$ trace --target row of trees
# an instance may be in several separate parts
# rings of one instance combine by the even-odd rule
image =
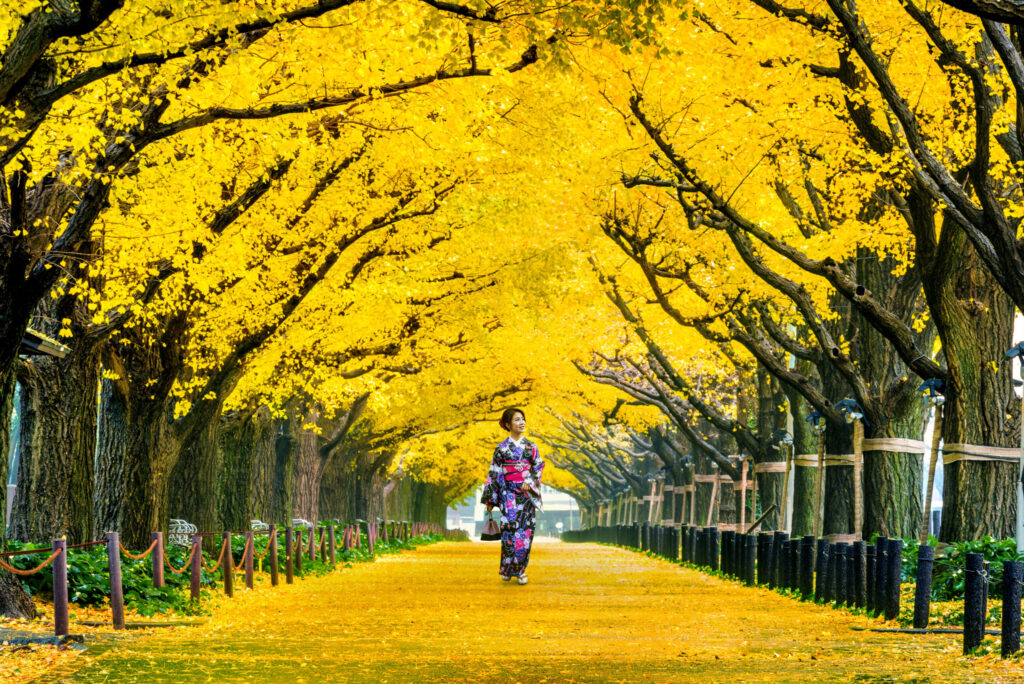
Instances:
[[[700,473],[711,463],[736,480],[740,472],[725,455],[744,453],[759,463],[781,460],[777,431],[790,430],[797,455],[817,451],[810,413],[822,417],[827,454],[852,454],[853,429],[839,402],[855,400],[868,438],[911,441],[866,444],[864,470],[865,519],[855,530],[852,466],[838,462],[825,470],[824,533],[917,536],[922,523],[922,436],[933,412],[948,453],[988,454],[991,447],[1016,448],[1020,439],[1020,410],[1007,357],[1024,282],[1019,226],[1021,211],[1021,51],[1016,18],[959,2],[974,15],[937,3],[893,2],[859,6],[839,0],[820,5],[755,1],[726,9],[695,10],[675,39],[677,62],[651,61],[646,69],[616,60],[622,83],[603,87],[637,142],[650,155],[646,163],[623,166],[622,189],[599,223],[613,250],[596,249],[591,263],[623,323],[622,343],[578,364],[582,374],[626,393],[632,404],[654,407],[660,416],[638,431],[635,418],[612,421],[609,431],[584,434],[566,427],[550,436],[561,462],[586,484],[584,499],[593,509],[628,483],[639,497],[649,493],[635,479],[646,461],[629,461],[641,440],[680,447],[647,451],[678,486],[692,482],[688,462]],[[945,464],[941,540],[1014,535],[1018,465],[1012,462],[970,458]],[[815,468],[796,467],[795,533],[811,532]],[[758,474],[764,504],[780,501],[781,474]],[[944,402],[932,411],[921,387],[940,389]],[[585,418],[594,425],[610,414],[599,408]],[[681,76],[678,62],[696,65]]]
[[[40,541],[65,534],[73,544],[115,529],[130,547],[147,546],[150,532],[181,516],[205,529],[247,528],[251,519],[398,517],[440,521],[446,503],[464,494],[476,478],[453,453],[452,431],[481,424],[531,386],[522,362],[502,352],[518,340],[504,293],[551,263],[550,245],[514,234],[516,189],[504,187],[503,137],[517,122],[519,79],[532,70],[563,74],[571,46],[590,39],[620,44],[649,32],[664,3],[551,5],[534,0],[493,5],[484,2],[293,0],[253,3],[77,0],[5,6],[0,15],[0,411],[17,414],[15,434],[0,430],[0,447],[11,446],[17,486],[10,520],[0,527],[17,539]],[[66,346],[64,355],[26,357],[18,354],[28,328]],[[0,611],[30,614],[32,606],[11,576],[0,576]],[[494,241],[522,247],[496,260]]]

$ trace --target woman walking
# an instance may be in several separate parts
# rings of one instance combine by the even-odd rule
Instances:
[[[535,528],[536,508],[533,500],[540,497],[540,480],[544,465],[536,446],[524,437],[526,424],[524,411],[514,406],[504,411],[499,422],[500,426],[509,432],[509,436],[496,447],[481,501],[486,505],[489,514],[496,506],[501,512],[500,524],[502,535],[499,573],[504,581],[509,581],[514,575],[520,585],[527,584],[526,570]]]

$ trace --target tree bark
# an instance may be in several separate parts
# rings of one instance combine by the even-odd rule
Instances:
[[[19,579],[6,571],[0,569],[0,613],[7,617],[26,618],[34,618],[36,614],[35,606],[31,598],[24,590]],[[11,416],[13,409],[13,400],[15,392],[15,379],[12,367],[4,375],[0,376],[0,415],[7,417],[0,421],[0,446],[7,449],[10,442]],[[5,547],[7,542],[6,529],[6,506],[4,505],[0,510],[0,548]],[[7,484],[9,461],[5,456],[8,452],[4,451],[4,457],[0,459],[0,482]]]
[[[1012,373],[999,365],[1004,353],[1012,344],[1014,304],[981,263],[973,247],[952,221],[946,221],[942,233],[942,241],[934,259],[925,268],[926,295],[939,332],[948,369],[943,427],[943,442],[1008,447],[1019,446],[1019,411],[1012,387]],[[946,541],[974,540],[986,535],[1001,539],[1014,535],[1016,507],[1017,465],[1005,463],[961,461],[944,465],[943,506],[940,539]]]
[[[99,360],[94,342],[84,335],[76,338],[70,353],[63,359],[43,356],[24,361],[21,373],[21,427],[19,439],[17,487],[11,524],[11,536],[18,540],[43,542],[66,535],[70,544],[93,540],[93,484],[99,374]]]

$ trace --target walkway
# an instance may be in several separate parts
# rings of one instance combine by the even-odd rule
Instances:
[[[869,621],[797,602],[765,590],[742,588],[636,554],[607,547],[541,542],[535,548],[528,586],[501,583],[497,575],[497,544],[445,542],[270,592],[257,590],[226,602],[207,626],[146,635],[98,657],[62,682],[167,682],[220,681],[300,682],[541,681],[762,682],[834,681],[889,682],[1012,681],[1007,672],[1024,676],[1024,665],[1004,665],[991,660],[978,664],[958,658],[958,637],[921,637],[853,631]]]

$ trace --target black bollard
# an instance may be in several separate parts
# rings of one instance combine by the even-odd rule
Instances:
[[[850,597],[850,605],[860,608],[864,607],[864,542],[854,542],[850,547],[850,589],[853,593]]]
[[[813,596],[814,578],[815,538],[811,535],[806,535],[801,538],[800,563],[800,574],[799,587],[804,599],[809,599]]]
[[[769,584],[770,578],[770,557],[772,534],[763,532],[757,535],[757,583],[763,585]]]
[[[825,601],[826,587],[828,548],[828,540],[819,537],[816,541],[815,568],[815,584],[814,599],[817,603]]]
[[[1002,593],[1003,601],[1002,616],[1001,657],[1006,658],[1011,656],[1020,650],[1022,579],[1024,572],[1024,563],[1017,561],[1004,561],[1003,566]]]
[[[757,536],[751,534],[743,535],[745,540],[744,569],[744,579],[747,586],[756,584],[755,566],[756,568],[756,557],[759,549]]]
[[[771,563],[772,573],[770,588],[775,588],[783,585],[782,580],[785,569],[783,566],[783,544],[788,540],[789,536],[786,532],[776,531],[773,538]]]
[[[837,570],[836,565],[837,551],[835,542],[827,545],[827,554],[825,570],[824,587],[824,602],[831,605],[836,599],[836,586]]]
[[[903,539],[889,539],[887,560],[888,566],[886,575],[888,583],[887,600],[885,606],[885,620],[893,620],[898,616],[900,605],[900,592],[902,569],[902,559]]]
[[[873,545],[866,545],[865,550],[865,580],[864,607],[869,614],[875,612],[875,589],[876,567],[876,547]]]
[[[791,562],[790,562],[792,543],[792,539],[785,539],[782,543],[778,561],[779,565],[779,572],[778,583],[781,588],[786,589],[790,588],[791,584]]]
[[[710,550],[710,567],[713,572],[719,570],[719,530],[715,527],[709,528]]]
[[[799,590],[800,576],[801,546],[801,539],[790,539],[789,564],[789,580],[788,587],[795,591]]]
[[[646,551],[650,549],[650,524],[646,522],[642,524],[641,533],[640,548],[642,551]]]
[[[888,573],[888,558],[889,550],[887,537],[878,537],[876,541],[875,570],[875,585],[874,590],[875,600],[874,611],[876,615],[884,615],[886,607],[886,600],[888,585],[887,575]]]
[[[917,554],[917,563],[913,628],[922,629],[929,627],[930,599],[932,585],[934,562],[934,547],[926,544],[918,545]]]
[[[848,583],[848,571],[847,558],[848,544],[839,542],[835,546],[836,557],[835,564],[835,580],[836,590],[834,598],[837,605],[841,606],[846,604],[849,586]]]
[[[987,606],[987,575],[984,569],[984,559],[982,554],[970,553],[966,555],[965,580],[964,615],[964,634],[963,653],[967,655],[980,645],[984,635]]]
[[[723,530],[721,533],[721,569],[723,573],[727,575],[732,574],[732,566],[733,538],[735,534],[732,530]]]

